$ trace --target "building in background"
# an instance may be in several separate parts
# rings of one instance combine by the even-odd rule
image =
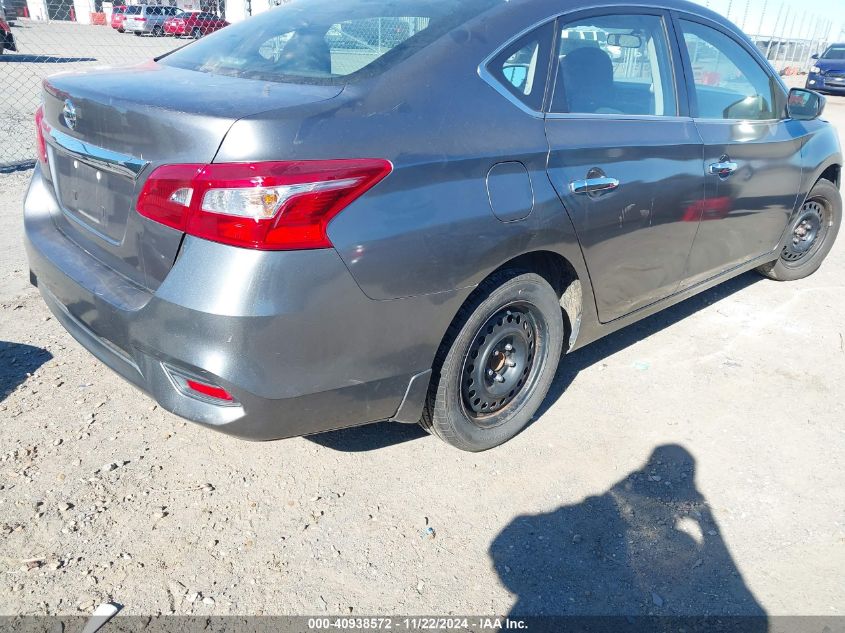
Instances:
[[[226,9],[226,13],[224,17],[231,23],[241,21],[251,16],[271,9],[285,3],[294,0],[229,0]]]

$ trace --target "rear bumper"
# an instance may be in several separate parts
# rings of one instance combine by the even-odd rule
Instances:
[[[37,166],[24,205],[26,245],[32,276],[50,310],[74,338],[109,367],[155,399],[163,408],[180,416],[231,435],[254,440],[279,439],[388,419],[412,422],[419,418],[436,347],[461,299],[456,294],[380,302],[365,297],[334,250],[260,253],[187,237],[177,262],[164,282],[154,293],[137,286],[79,248],[59,230],[51,215],[60,213],[51,188]],[[238,402],[233,406],[220,406],[186,395],[175,386],[166,366],[224,387]]]

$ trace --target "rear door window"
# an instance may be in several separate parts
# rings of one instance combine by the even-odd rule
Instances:
[[[312,0],[308,2],[289,2],[246,21],[236,24],[161,58],[161,63],[197,71],[274,81],[297,81],[315,83],[347,83],[352,76],[372,76],[409,56],[493,5],[500,0],[464,0],[460,2],[430,2],[426,0],[406,0],[400,3],[373,2],[369,0]]]
[[[662,16],[642,14],[615,14],[586,18],[564,24],[561,29],[558,56],[558,68],[551,110],[558,113],[625,115],[676,116],[677,112],[674,78],[666,29]]]

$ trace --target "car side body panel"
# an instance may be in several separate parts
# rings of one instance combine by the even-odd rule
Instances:
[[[823,120],[800,122],[804,129],[805,141],[802,147],[802,159],[804,168],[801,189],[799,196],[802,201],[821,176],[833,167],[838,167],[834,170],[838,175],[838,179],[835,184],[842,187],[842,179],[843,153],[836,129],[830,124]]]

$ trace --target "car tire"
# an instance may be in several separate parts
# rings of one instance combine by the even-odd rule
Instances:
[[[142,34],[141,32],[135,31],[134,34],[135,36],[139,36],[139,38]]]
[[[196,27],[191,31],[191,35],[193,39],[199,39],[202,37],[202,33],[200,28]]]
[[[764,276],[770,279],[781,281],[791,281],[804,278],[817,271],[834,244],[841,225],[843,209],[842,196],[835,184],[825,179],[820,179],[810,192],[795,219],[792,220],[778,259],[756,269]]]
[[[477,452],[493,448],[516,436],[531,420],[542,403],[556,373],[564,338],[564,322],[559,297],[547,280],[537,274],[511,268],[496,273],[479,285],[455,317],[436,356],[426,404],[420,423],[423,428],[453,446],[466,451]]]
[[[161,26],[155,26],[152,31],[152,35],[156,37],[160,37],[164,35],[163,30]]]
[[[120,28],[122,29],[117,29],[117,32],[120,33],[124,33],[125,31],[125,29],[124,29]]]

